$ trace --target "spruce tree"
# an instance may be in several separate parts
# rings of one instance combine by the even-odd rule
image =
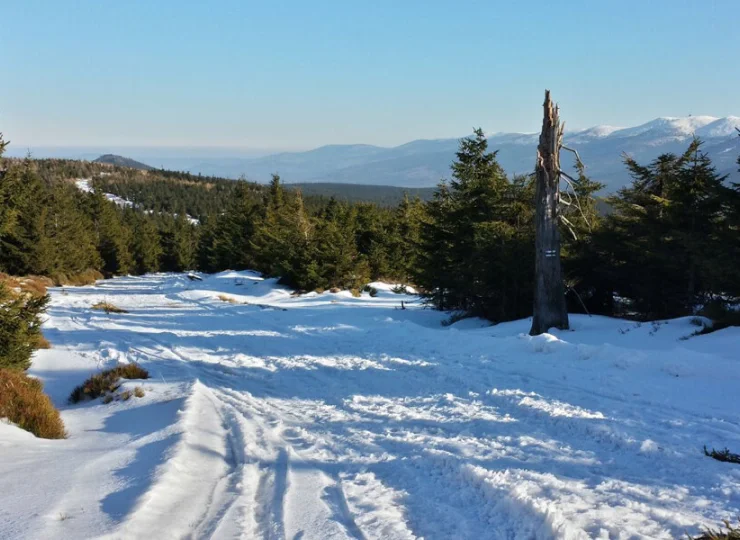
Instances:
[[[131,211],[127,227],[133,231],[131,248],[134,264],[134,270],[139,274],[154,272],[158,271],[160,267],[160,262],[163,252],[159,232],[153,220],[146,215]]]
[[[646,167],[627,157],[626,164],[633,178],[633,184],[608,200],[615,211],[606,218],[604,229],[593,238],[602,256],[600,272],[604,286],[610,289],[603,294],[617,294],[630,302],[626,309],[647,318],[661,318],[689,314],[719,283],[716,272],[719,262],[718,255],[724,252],[721,239],[728,225],[726,202],[732,198],[731,190],[723,184],[724,178],[717,174],[708,158],[701,150],[701,141],[694,140],[683,155],[663,154]]]
[[[431,302],[441,309],[462,311],[496,320],[505,320],[529,313],[531,304],[531,275],[522,264],[521,255],[529,249],[531,238],[531,213],[526,217],[518,211],[524,206],[531,206],[531,183],[526,180],[509,181],[497,161],[495,152],[489,152],[484,134],[478,128],[472,137],[462,140],[456,162],[452,165],[453,177],[450,183],[440,185],[433,200],[426,205],[426,215],[420,225],[419,255],[415,278]],[[527,282],[530,292],[523,294],[522,280]],[[522,298],[530,302],[522,305]]]
[[[120,214],[113,203],[107,200],[105,196],[98,188],[89,197],[90,212],[98,251],[102,260],[102,270],[107,276],[125,274],[132,270],[133,263],[132,257],[129,249],[130,239],[126,229],[122,226]]]

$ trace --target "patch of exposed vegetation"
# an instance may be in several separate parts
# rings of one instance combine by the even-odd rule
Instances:
[[[128,313],[128,311],[116,306],[109,302],[105,301],[101,301],[93,305],[92,309],[104,311],[107,314],[115,313],[116,314],[123,314]]]
[[[707,456],[719,461],[724,462],[740,464],[740,454],[732,453],[726,448],[722,450],[718,450],[712,449],[710,452],[705,445],[704,447],[704,454]]]
[[[693,540],[740,540],[740,528],[732,526],[729,520],[724,520],[724,527],[722,527],[718,530],[709,529],[699,536],[693,538]]]
[[[66,437],[64,425],[58,412],[47,395],[43,393],[43,385],[40,380],[28,376],[20,370],[0,369],[0,418],[7,418],[10,422],[40,438],[59,439]]]
[[[139,379],[148,379],[149,375],[148,371],[137,364],[125,364],[101,372],[94,375],[89,378],[81,385],[74,389],[69,398],[69,403],[77,403],[81,401],[95,399],[102,396],[107,396],[116,392],[120,386],[120,379],[134,380]]]
[[[362,292],[366,292],[372,297],[377,297],[378,293],[378,289],[372,286],[368,285],[366,285],[362,290],[364,291]]]
[[[104,279],[105,276],[97,270],[93,269],[89,269],[81,272],[69,274],[65,273],[57,273],[52,276],[53,284],[56,286],[82,286],[95,284],[97,280]]]

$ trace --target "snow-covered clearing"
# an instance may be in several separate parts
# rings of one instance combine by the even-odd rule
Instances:
[[[243,538],[294,539],[674,538],[740,514],[740,467],[703,456],[702,445],[740,450],[740,328],[679,340],[697,329],[686,319],[643,325],[599,317],[571,316],[574,331],[529,338],[529,320],[487,327],[475,319],[441,327],[445,314],[422,308],[414,297],[394,294],[382,283],[377,297],[352,298],[348,293],[297,296],[249,272],[226,272],[193,282],[183,275],[159,275],[101,281],[97,286],[54,290],[45,333],[55,348],[37,353],[31,373],[41,378],[62,412],[70,437],[61,441],[40,440],[6,423],[0,425],[0,538]],[[65,404],[69,391],[92,373],[120,362],[138,362],[151,371],[144,398],[102,404],[100,400],[72,406]],[[130,313],[109,315],[89,309],[96,301],[109,301]],[[235,304],[217,299],[220,294],[235,299]]]

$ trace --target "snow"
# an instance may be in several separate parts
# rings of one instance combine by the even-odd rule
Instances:
[[[695,133],[699,129],[718,121],[717,117],[701,116],[673,117],[660,117],[641,125],[623,129],[613,132],[611,136],[625,137],[641,135],[648,133],[654,136],[688,137]]]
[[[717,120],[700,128],[696,131],[696,135],[703,138],[725,137],[730,136],[737,136],[740,128],[740,117],[734,116],[728,116],[728,117]]]
[[[346,292],[298,295],[253,272],[224,272],[193,282],[182,274],[161,274],[101,281],[95,286],[55,289],[44,330],[54,348],[36,353],[30,373],[42,379],[61,412],[70,436],[62,441],[40,440],[3,421],[0,426],[0,538],[350,538],[381,539],[444,538],[675,538],[740,514],[740,467],[704,457],[701,447],[740,449],[740,328],[684,339],[697,329],[689,318],[643,324],[603,317],[571,316],[573,330],[530,337],[528,319],[495,325],[471,319],[446,327],[440,324],[449,315],[424,308],[417,297],[393,293],[391,284],[372,283],[379,293],[356,298]],[[151,372],[150,380],[124,382],[125,389],[143,386],[146,396],[125,401],[66,404],[70,390],[92,373],[121,362],[138,362]],[[107,315],[89,308],[103,299],[130,312]],[[235,304],[218,300],[219,294],[235,299]]]

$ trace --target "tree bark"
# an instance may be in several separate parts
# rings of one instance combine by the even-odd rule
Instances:
[[[547,332],[550,328],[569,329],[569,323],[565,300],[560,257],[559,204],[559,187],[560,167],[559,156],[563,134],[563,126],[560,121],[558,107],[552,103],[548,89],[545,94],[543,125],[537,151],[536,174],[535,257],[535,282],[533,319],[530,335],[537,335]]]

